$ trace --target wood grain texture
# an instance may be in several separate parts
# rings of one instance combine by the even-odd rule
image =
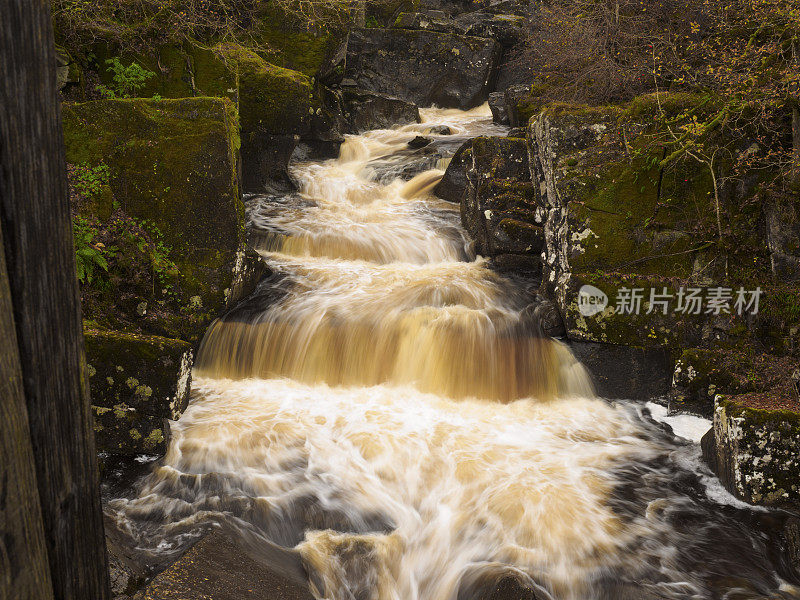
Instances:
[[[30,433],[54,598],[58,600],[106,600],[109,595],[97,472],[88,395],[84,374],[85,364],[72,232],[67,194],[60,110],[54,75],[55,56],[49,5],[46,0],[0,0],[0,195],[0,220],[22,375],[22,386],[27,406]]]
[[[0,600],[50,600],[53,596],[42,524],[34,461],[29,435],[27,412],[22,386],[22,373],[17,347],[12,306],[4,255],[0,252],[0,355]],[[0,228],[0,248],[2,248],[2,232]]]

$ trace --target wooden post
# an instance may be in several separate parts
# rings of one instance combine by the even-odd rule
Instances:
[[[29,443],[32,450],[53,599],[58,600],[105,600],[109,598],[107,568],[91,417],[86,381],[79,299],[67,191],[59,99],[55,84],[55,54],[48,0],[0,0],[0,203],[0,222],[12,320],[5,314],[4,323],[13,322],[21,372],[21,388],[27,408]],[[9,440],[22,470],[26,460],[25,449],[13,441],[23,419],[17,410],[14,423],[0,422],[4,450]],[[35,530],[31,539],[24,540],[23,546],[5,550],[4,561],[15,562],[38,552]],[[0,509],[7,518],[2,499],[9,489],[17,496],[25,489],[11,490],[6,482],[0,482]],[[12,590],[10,598],[48,598],[48,594],[36,595],[29,581],[28,596]],[[6,355],[9,338],[2,337],[4,369],[13,369],[13,359]]]
[[[5,600],[13,598],[51,600],[53,596],[41,517],[33,454],[30,441],[26,406],[22,386],[22,374],[17,347],[10,288],[8,282],[4,253],[0,251],[0,369],[0,599]],[[0,229],[0,248],[2,248],[2,233]]]

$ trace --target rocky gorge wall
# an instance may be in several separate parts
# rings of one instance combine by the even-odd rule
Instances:
[[[579,359],[592,371],[600,394],[614,397],[663,398],[672,411],[714,416],[715,426],[707,440],[709,463],[732,493],[750,502],[797,502],[796,486],[783,486],[780,492],[755,491],[753,481],[795,478],[793,419],[800,400],[792,375],[798,367],[798,271],[784,268],[793,261],[771,241],[796,236],[797,220],[787,219],[777,226],[774,204],[763,198],[758,174],[744,180],[715,182],[706,163],[692,159],[668,162],[667,144],[656,142],[661,121],[673,121],[702,103],[713,117],[714,101],[677,94],[645,95],[625,105],[595,107],[543,102],[518,86],[508,88],[493,111],[496,121],[529,119],[526,130],[513,129],[508,140],[475,139],[457,152],[436,192],[444,199],[460,199],[463,223],[474,241],[476,253],[490,257],[496,267],[534,276],[541,272],[540,300],[547,333],[564,336]],[[760,151],[754,138],[721,129],[713,134],[713,145],[731,155]],[[587,289],[596,296],[597,307],[584,305]],[[719,237],[716,219],[718,205],[725,236]],[[756,289],[760,305],[746,309]],[[721,476],[732,470],[747,475]],[[728,425],[734,412],[737,426]],[[708,297],[723,294],[717,303]],[[776,454],[767,456],[774,442]],[[695,305],[686,299],[694,293]]]

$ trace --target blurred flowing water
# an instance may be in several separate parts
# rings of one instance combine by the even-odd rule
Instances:
[[[642,405],[596,398],[586,372],[562,343],[543,337],[529,307],[536,299],[525,283],[502,277],[471,254],[456,207],[429,194],[458,144],[476,135],[502,135],[485,106],[468,112],[425,108],[423,123],[348,137],[338,159],[292,166],[301,191],[283,198],[253,197],[247,203],[252,236],[273,272],[254,295],[209,328],[198,354],[191,406],[174,426],[169,452],[138,483],[135,492],[107,503],[107,518],[155,565],[170,560],[209,527],[222,527],[267,566],[309,584],[316,597],[334,600],[477,600],[503,578],[535,598],[800,598],[780,534],[786,515],[746,506],[732,499],[700,464],[698,445],[675,435]],[[434,140],[425,151],[410,151],[407,142],[421,134]]]

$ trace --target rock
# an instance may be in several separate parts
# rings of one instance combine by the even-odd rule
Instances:
[[[213,50],[197,44],[187,42],[160,45],[145,53],[130,54],[125,52],[121,57],[121,62],[126,66],[134,62],[156,74],[144,82],[144,86],[136,93],[143,98],[149,98],[155,95],[165,98],[212,97],[228,97],[235,105],[238,101],[238,85],[236,69],[225,61]],[[105,66],[105,60],[117,57],[119,50],[115,43],[98,43],[91,46],[98,65]],[[113,84],[113,73],[102,67],[98,74],[101,83],[108,86]]]
[[[420,122],[419,110],[416,105],[388,95],[356,89],[345,89],[343,93],[344,109],[349,131],[353,133],[357,133],[369,130],[389,128],[393,126]]]
[[[796,394],[784,388],[791,387],[791,374],[796,367],[797,361],[789,356],[775,356],[763,351],[755,351],[751,348],[715,347],[711,349],[693,348],[683,350],[675,364],[669,399],[669,409],[674,412],[691,412],[710,417],[714,409],[714,398],[719,394],[730,396],[774,390],[783,397],[782,402],[771,407],[787,406],[800,400]]]
[[[495,270],[526,276],[531,276],[538,277],[541,272],[541,260],[536,256],[520,254],[497,254],[492,257],[491,264]]]
[[[563,337],[566,332],[563,321],[556,305],[549,300],[545,300],[536,305],[534,312],[534,319],[539,325],[543,333],[549,337]]]
[[[253,134],[249,143],[243,145],[242,160],[242,183],[243,191],[247,193],[253,193],[282,195],[295,189],[296,187],[288,172],[288,164],[300,140],[298,135],[279,135]]]
[[[476,253],[486,256],[497,256],[503,254],[524,254],[538,258],[544,239],[541,223],[536,223],[537,208],[535,191],[531,182],[527,150],[524,140],[519,139],[478,137],[473,140],[470,156],[472,162],[467,164],[467,190],[462,197],[461,208],[462,223],[474,241]]]
[[[181,340],[114,331],[86,329],[84,333],[89,380],[92,402],[95,406],[110,408],[122,403],[144,415],[177,420],[188,405],[193,361],[193,349],[190,344]]]
[[[532,111],[530,107],[532,99],[532,87],[527,84],[517,84],[506,87],[503,93],[506,114],[508,119],[508,124],[513,128],[527,126],[528,120],[532,115]]]
[[[454,23],[441,11],[432,11],[427,13],[411,12],[404,12],[400,14],[392,25],[393,28],[422,30],[446,33],[458,33],[458,29]]]
[[[263,272],[263,264],[254,253],[247,251],[237,154],[239,142],[235,107],[227,98],[187,98],[178,100],[104,100],[63,106],[66,160],[72,164],[107,165],[110,194],[103,202],[116,200],[129,216],[146,221],[160,232],[162,243],[170,249],[169,256],[177,268],[176,281],[180,294],[177,300],[189,304],[189,298],[199,296],[203,310],[191,310],[169,317],[158,311],[151,303],[138,326],[154,334],[196,342],[211,321],[252,290]],[[110,299],[106,312],[87,316],[111,328],[130,325],[116,308],[121,290],[107,290]]]
[[[770,506],[798,506],[800,497],[800,414],[787,410],[762,410],[747,407],[719,394],[715,399],[713,438],[704,437],[703,452],[705,460],[718,476],[725,488],[738,498],[749,503]]]
[[[669,390],[672,362],[668,350],[661,348],[648,348],[575,341],[570,340],[569,346],[575,356],[589,371],[594,382],[598,395],[608,398],[615,398],[644,400],[664,396]]]
[[[543,227],[511,218],[503,218],[493,225],[488,232],[492,240],[493,251],[498,254],[514,253],[519,254],[535,254],[538,260],[538,254],[544,243]]]
[[[443,176],[439,183],[434,188],[433,193],[440,198],[455,203],[460,203],[466,193],[469,183],[467,175],[467,167],[471,164],[472,142],[471,140],[462,145],[456,152],[451,159]]]
[[[91,406],[94,419],[94,436],[96,449],[100,452],[107,452],[112,454],[132,456],[145,455],[164,455],[168,447],[170,432],[167,418],[145,415],[123,403],[112,407]]]
[[[348,52],[346,77],[353,79],[360,87],[372,91],[389,94],[422,106],[436,105],[444,107],[471,108],[484,102],[493,84],[501,49],[494,40],[426,31],[395,29],[365,29],[352,32]]]
[[[110,586],[113,600],[120,600],[133,597],[145,584],[150,574],[150,570],[137,552],[131,548],[131,543],[119,533],[115,523],[108,516],[104,516],[106,537],[106,547],[108,559]]]
[[[460,14],[454,19],[457,32],[463,35],[467,35],[493,39],[499,42],[502,47],[506,49],[510,48],[521,42],[524,35],[525,18],[517,15],[487,13],[482,11]]]
[[[570,339],[636,346],[696,347],[728,340],[747,332],[747,317],[734,314],[732,302],[726,315],[707,314],[705,304],[698,310],[677,311],[680,289],[673,281],[686,281],[696,273],[695,261],[710,261],[700,270],[714,281],[725,282],[725,273],[716,269],[726,261],[713,259],[712,245],[696,240],[697,202],[704,206],[704,214],[714,214],[713,191],[699,164],[689,161],[661,171],[644,164],[657,165],[660,160],[657,148],[649,159],[630,155],[628,148],[654,127],[654,112],[659,110],[654,97],[644,96],[623,107],[585,107],[553,105],[530,122],[528,139],[531,151],[534,182],[546,212],[543,292],[559,304]],[[607,298],[607,307],[590,315],[582,314],[578,301],[579,292],[586,284],[597,289]],[[740,226],[735,229],[745,236],[757,235],[753,225],[755,211],[747,209],[730,213]],[[677,112],[698,102],[697,98],[679,95],[661,97],[663,111]],[[622,300],[635,289],[642,302],[624,305]],[[741,268],[751,268],[753,257],[740,255]],[[669,198],[670,210],[659,210],[661,198]],[[649,168],[652,174],[641,180],[641,173]],[[649,303],[661,297],[666,304]],[[755,189],[739,191],[745,196]]]
[[[767,233],[767,244],[771,254],[771,266],[775,277],[783,281],[800,281],[800,205],[795,198],[772,198],[764,205]]]
[[[310,78],[301,73],[272,65],[253,52],[237,44],[226,43],[215,46],[215,51],[238,72],[239,86],[239,114],[241,129],[241,146],[243,181],[243,192],[263,193],[269,189],[285,191],[293,188],[288,172],[288,161],[297,142],[296,136],[311,137],[312,116],[322,112],[319,101],[315,100]]]
[[[485,565],[473,566],[462,575],[457,594],[457,600],[536,600],[537,596],[536,591],[542,590],[542,598],[552,598],[549,594],[531,578],[520,571],[496,565]]]
[[[153,579],[142,595],[142,600],[240,600],[246,598],[250,600],[313,600],[314,596],[310,592],[306,583],[297,581],[304,573],[298,557],[290,568],[280,564],[272,565],[277,571],[270,571],[270,565],[257,562],[245,553],[239,545],[232,542],[223,534],[214,532],[208,535],[198,542],[179,560]],[[291,573],[292,579],[287,577],[286,572]]]
[[[450,127],[443,125],[437,125],[429,128],[427,133],[446,136],[453,135],[453,131]]]
[[[493,122],[503,125],[509,124],[508,114],[506,109],[505,98],[505,94],[501,92],[494,92],[489,95],[488,101],[493,117]]]
[[[417,136],[408,142],[408,147],[414,149],[422,148],[428,145],[433,141],[429,138],[422,136]]]
[[[318,70],[316,78],[324,85],[329,86],[339,85],[343,79],[346,66],[347,49],[349,40],[349,34],[347,34],[340,40],[331,46],[328,52]]]

